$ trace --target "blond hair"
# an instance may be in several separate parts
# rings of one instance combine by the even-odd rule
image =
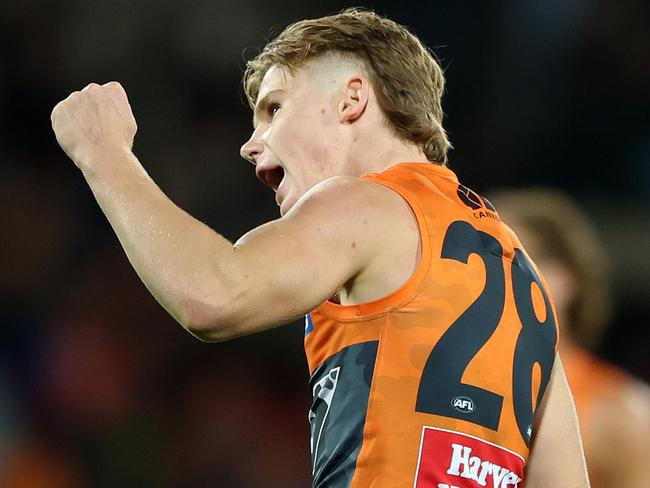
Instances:
[[[445,83],[443,71],[430,50],[405,27],[370,11],[355,8],[343,10],[340,14],[309,20],[303,20],[288,26],[253,59],[248,61],[243,79],[243,87],[251,109],[255,106],[262,79],[271,66],[277,65],[294,72],[307,62],[328,54],[340,54],[359,62],[366,68],[368,76],[375,89],[378,102],[383,114],[398,137],[420,146],[428,159],[443,166],[447,166],[447,152],[452,147],[442,126],[443,114],[441,103]]]

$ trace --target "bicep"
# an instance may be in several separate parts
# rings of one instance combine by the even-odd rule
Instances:
[[[248,274],[252,274],[252,278],[245,283],[242,292],[248,297],[241,297],[241,304],[246,303],[248,310],[255,313],[261,322],[270,324],[291,320],[314,308],[329,298],[346,282],[362,269],[365,256],[363,243],[358,242],[359,238],[342,224],[322,222],[320,226],[310,219],[319,219],[318,215],[314,215],[308,210],[267,224],[252,231],[237,242],[235,248],[240,260],[244,262]]]
[[[258,227],[241,238],[234,246],[234,267],[236,277],[232,279],[224,309],[227,337],[247,334],[282,324],[298,318],[327,300],[347,282],[361,272],[376,255],[379,245],[378,238],[387,222],[382,216],[381,207],[372,198],[382,198],[377,192],[386,191],[370,188],[364,181],[326,181],[305,195],[285,217]]]
[[[558,488],[566,488],[589,487],[589,483],[583,451],[573,399],[558,354],[555,361],[550,381],[536,417],[536,428],[526,472],[526,488],[532,488],[552,486]]]

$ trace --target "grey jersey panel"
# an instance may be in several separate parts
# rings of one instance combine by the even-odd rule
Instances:
[[[313,396],[313,402],[309,413],[313,474],[313,488],[347,488],[351,481],[362,442],[371,382],[377,353],[378,341],[371,341],[346,347],[326,360],[314,372],[310,380],[310,386]]]

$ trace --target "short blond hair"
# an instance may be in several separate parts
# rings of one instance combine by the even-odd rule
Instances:
[[[447,166],[447,152],[452,147],[442,126],[443,114],[441,102],[445,83],[443,72],[433,53],[413,34],[405,27],[370,11],[355,8],[345,10],[338,14],[315,19],[299,21],[288,26],[253,59],[248,61],[243,79],[243,87],[250,106],[254,109],[263,77],[273,65],[281,66],[293,73],[307,62],[328,54],[339,53],[363,64],[374,87],[380,108],[383,114],[398,137],[420,146],[428,159],[443,166]]]

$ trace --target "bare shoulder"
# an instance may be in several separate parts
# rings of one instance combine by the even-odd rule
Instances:
[[[346,236],[355,235],[364,242],[370,243],[380,238],[378,244],[384,246],[393,240],[398,241],[399,230],[417,230],[417,224],[408,204],[399,194],[387,187],[350,176],[337,176],[323,181],[307,192],[285,216],[287,220],[308,220],[318,227],[328,226],[334,233],[343,229]]]
[[[378,299],[394,291],[407,281],[415,269],[419,260],[420,238],[417,221],[408,203],[395,191],[385,186],[354,177],[340,176],[325,180],[308,192],[285,217],[289,219],[298,219],[311,222],[307,226],[316,226],[315,232],[320,233],[324,232],[333,233],[336,240],[344,239],[339,248],[347,248],[364,257],[363,266],[351,282],[341,291],[350,303],[360,303]]]
[[[650,448],[650,388],[644,383],[630,376],[619,388],[609,394],[602,396],[594,407],[590,424],[591,435],[594,439],[594,444],[609,447],[614,443],[618,445],[624,444],[630,446],[635,446],[643,445]]]
[[[603,478],[612,483],[631,487],[644,486],[650,476],[650,466],[645,459],[650,449],[650,388],[642,382],[631,377],[614,393],[603,396],[595,406],[589,424],[589,432],[587,450],[590,460]]]
[[[356,221],[356,217],[363,215],[370,218],[377,217],[401,220],[412,215],[409,207],[405,200],[396,192],[385,186],[367,181],[360,178],[349,176],[337,176],[328,179],[318,184],[305,194],[287,216],[295,212],[304,212],[308,209],[316,210],[320,213],[335,212],[340,219]]]
[[[650,429],[650,387],[646,384],[630,376],[627,380],[616,393],[604,396],[597,407],[596,415],[616,419],[619,429],[628,426],[627,430],[638,432],[644,432],[646,435]]]
[[[414,266],[401,266],[400,262],[415,264],[419,247],[419,234],[408,204],[393,190],[352,177],[335,177],[322,182],[311,189],[282,217],[251,230],[234,244],[232,258],[225,271],[229,279],[219,302],[214,308],[219,310],[218,322],[209,317],[196,327],[197,334],[206,340],[217,341],[262,330],[289,322],[310,311],[338,293],[342,304],[360,303],[383,297],[398,288],[412,273]]]

